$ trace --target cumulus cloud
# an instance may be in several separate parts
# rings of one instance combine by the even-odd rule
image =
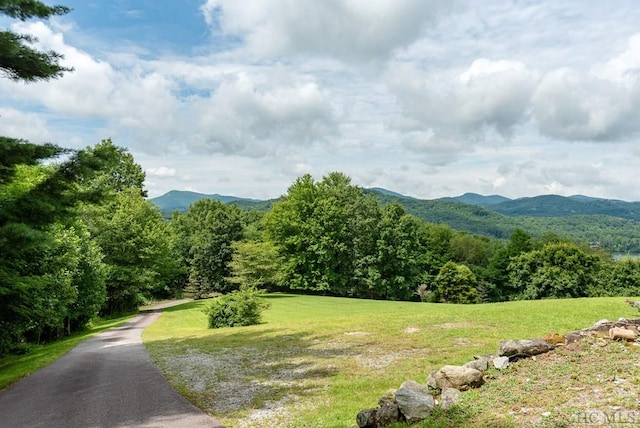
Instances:
[[[52,49],[65,55],[64,63],[74,66],[74,71],[54,82],[45,82],[29,85],[22,85],[7,81],[0,82],[0,89],[16,100],[42,103],[50,111],[59,115],[102,120],[105,133],[116,138],[120,136],[131,140],[127,145],[137,150],[149,151],[180,150],[177,146],[203,153],[241,154],[256,157],[275,154],[287,146],[308,145],[337,135],[338,129],[330,99],[313,78],[289,72],[283,68],[256,67],[249,65],[215,67],[203,60],[186,65],[182,60],[135,61],[131,64],[121,63],[119,68],[67,44],[62,35],[41,22],[17,24],[16,30],[37,36],[40,49]]]
[[[628,48],[625,52],[601,65],[595,65],[585,73],[565,68],[550,72],[542,80],[533,98],[533,111],[541,133],[550,137],[565,140],[598,141],[614,141],[630,137],[640,132],[640,54],[640,33],[629,39]]]
[[[33,113],[27,113],[11,108],[4,108],[0,107],[0,135],[12,138],[25,139],[36,143],[50,141],[52,136],[46,125],[46,121],[38,115]]]
[[[249,0],[241,2],[234,0],[208,0],[201,8],[204,18],[213,31],[241,37],[249,51],[255,54],[269,56],[285,54],[301,54],[324,55],[348,61],[375,61],[386,58],[396,49],[412,43],[421,33],[425,25],[433,20],[450,3],[438,0],[372,0],[364,2],[359,0],[327,0],[323,1],[305,0]]]
[[[447,77],[436,77],[419,69],[404,65],[395,66],[389,73],[389,86],[397,95],[403,114],[389,122],[390,127],[403,133],[408,133],[409,140],[414,140],[417,132],[421,144],[411,143],[407,146],[419,152],[439,145],[444,151],[451,151],[449,159],[454,160],[456,151],[462,153],[472,150],[471,145],[485,142],[487,135],[497,134],[507,140],[511,135],[514,127],[526,119],[531,97],[535,87],[538,77],[521,62],[505,60],[494,61],[482,58],[474,61],[462,72],[452,73]]]
[[[194,100],[193,106],[197,119],[198,138],[192,142],[192,148],[206,152],[237,153],[254,157],[277,153],[282,146],[291,146],[307,145],[326,138],[337,133],[337,124],[328,98],[313,81],[289,81],[276,84],[280,79],[269,79],[263,76],[241,72],[227,76],[210,96]]]

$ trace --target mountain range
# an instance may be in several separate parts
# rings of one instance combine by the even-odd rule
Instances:
[[[466,193],[460,196],[426,200],[419,199],[381,188],[363,189],[383,204],[395,202],[403,206],[407,212],[428,222],[446,224],[453,229],[479,235],[507,239],[517,227],[534,236],[540,236],[551,233],[595,246],[600,246],[615,252],[640,254],[640,202],[630,202],[577,195],[567,197],[556,195],[545,195],[512,199],[498,195],[485,196],[473,193]],[[210,195],[192,192],[173,190],[164,195],[151,199],[168,218],[173,211],[186,211],[189,205],[199,199],[207,198],[233,204],[243,209],[268,210],[279,199],[259,200],[214,194]]]
[[[604,215],[635,220],[640,220],[640,202],[628,202],[620,200],[597,198],[579,195],[565,197],[557,195],[545,195],[512,199],[499,195],[492,195],[486,196],[474,193],[468,193],[455,197],[447,197],[430,200],[422,200],[381,188],[364,189],[366,193],[372,194],[383,202],[402,201],[402,205],[433,204],[437,201],[454,202],[481,207],[508,216],[561,217],[580,215]],[[205,194],[187,191],[172,190],[161,196],[151,199],[163,212],[186,211],[193,202],[205,198],[217,200],[223,203],[234,203],[243,208],[268,208],[275,200],[260,200],[215,194]]]

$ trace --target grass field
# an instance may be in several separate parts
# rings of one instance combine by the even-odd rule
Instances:
[[[80,332],[56,342],[44,345],[33,345],[25,355],[11,355],[0,358],[0,391],[4,390],[20,379],[51,363],[66,353],[87,338],[96,334],[125,322],[133,317],[132,315],[105,320],[96,321],[87,330]]]
[[[230,427],[349,427],[355,425],[355,416],[359,410],[376,406],[380,396],[409,378],[424,383],[429,372],[447,364],[463,364],[477,354],[495,353],[500,339],[540,337],[548,333],[564,333],[587,327],[599,320],[637,317],[639,313],[616,298],[528,301],[475,305],[456,305],[376,301],[326,297],[275,294],[265,296],[271,306],[265,313],[263,325],[209,330],[203,311],[208,302],[198,301],[165,310],[161,318],[143,333],[143,339],[154,360],[177,389],[199,407],[220,419]],[[531,360],[520,361],[503,372],[489,372],[490,381],[482,388],[464,393],[459,407],[449,414],[439,413],[421,426],[457,427],[462,426],[571,426],[591,405],[604,407],[602,411],[622,411],[637,408],[640,368],[638,347],[615,343],[585,342],[575,349],[565,349]]]

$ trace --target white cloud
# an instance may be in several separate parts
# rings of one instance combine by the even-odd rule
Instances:
[[[553,71],[544,76],[533,98],[533,111],[541,133],[561,140],[602,141],[614,141],[629,138],[640,133],[640,55],[640,33],[629,38],[628,49],[618,56],[614,57],[603,64],[595,64],[585,72],[564,68]]]
[[[25,139],[35,143],[47,142],[51,140],[52,135],[48,128],[44,119],[38,115],[33,113],[27,113],[11,108],[4,108],[0,107],[0,135],[7,137],[19,139]]]
[[[168,178],[176,176],[176,169],[171,167],[162,166],[155,168],[146,168],[146,176],[152,176],[162,178]]]
[[[427,23],[433,22],[435,18],[450,2],[435,0],[372,0],[364,2],[359,0],[326,0],[322,1],[306,0],[251,0],[239,2],[235,0],[208,0],[201,8],[204,18],[213,31],[242,37],[249,52],[262,56],[275,56],[287,54],[301,54],[326,55],[348,61],[375,61],[386,58],[396,49],[409,45],[418,38]]]
[[[469,145],[482,144],[489,140],[487,136],[495,137],[496,132],[502,139],[510,138],[514,127],[526,119],[531,96],[537,80],[536,74],[528,70],[524,64],[516,61],[501,60],[495,61],[482,58],[476,60],[464,71],[443,76],[435,77],[432,72],[425,72],[414,67],[396,64],[389,72],[389,86],[397,94],[403,115],[388,122],[392,128],[404,132],[414,133],[418,131],[429,135],[429,145],[433,144],[433,139],[448,141],[446,147],[451,147],[451,140],[457,140],[456,145],[461,155],[472,150]],[[421,148],[413,144],[415,149]]]
[[[311,143],[325,139],[337,133],[337,128],[328,97],[323,93],[315,82],[301,80],[296,82],[294,76],[289,76],[288,82],[280,81],[278,77],[271,79],[269,75],[251,75],[245,72],[240,72],[226,77],[209,97],[193,100],[193,109],[198,120],[196,121],[197,139],[192,140],[191,148],[201,152],[238,153],[253,157],[259,157],[280,152],[283,147],[296,146],[307,146]]]
[[[296,177],[308,171],[318,178],[335,169],[351,175],[355,183],[388,188],[420,197],[446,196],[471,191],[519,196],[554,191],[640,199],[634,183],[640,150],[634,142],[640,130],[640,33],[640,8],[635,0],[619,0],[614,8],[603,2],[578,3],[567,0],[531,2],[459,1],[453,8],[445,1],[275,0],[202,0],[201,16],[206,19],[213,37],[200,36],[204,44],[169,53],[167,46],[136,45],[135,39],[117,39],[118,29],[108,28],[109,38],[102,38],[101,23],[74,22],[73,12],[63,21],[18,23],[13,28],[38,36],[40,48],[57,50],[75,70],[58,80],[26,85],[0,78],[0,132],[37,141],[52,141],[64,146],[81,147],[108,137],[129,149],[148,172],[151,195],[186,186],[205,193],[221,193],[260,198],[279,196]]]

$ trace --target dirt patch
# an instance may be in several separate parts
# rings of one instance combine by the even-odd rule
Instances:
[[[463,329],[467,328],[482,329],[487,329],[490,327],[468,322],[459,322],[457,323],[450,323],[436,324],[427,326],[426,328],[435,330],[440,329]]]

